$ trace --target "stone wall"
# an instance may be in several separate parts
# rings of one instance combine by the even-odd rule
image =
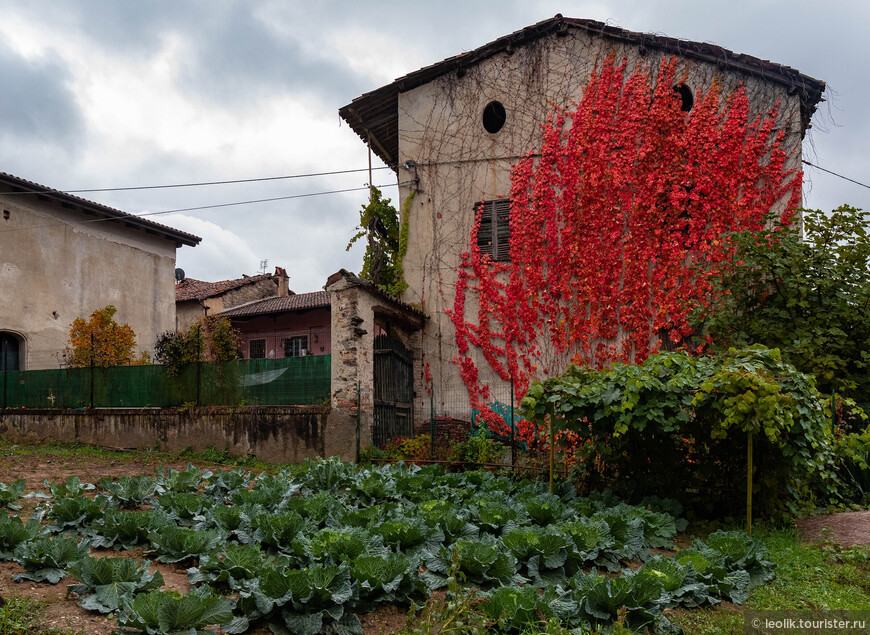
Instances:
[[[337,455],[346,460],[354,460],[355,438],[349,443],[344,430],[339,430],[331,420],[330,408],[322,406],[276,407],[194,408],[188,411],[176,409],[115,409],[52,411],[24,411],[14,410],[0,411],[0,437],[8,441],[41,443],[58,442],[76,442],[108,448],[155,448],[178,451],[189,448],[197,452],[211,446],[235,456],[253,456],[268,462],[298,462],[305,458]]]

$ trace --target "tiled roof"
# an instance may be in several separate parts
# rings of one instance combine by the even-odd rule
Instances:
[[[0,172],[0,193],[12,193],[31,192],[58,202],[61,206],[74,209],[78,208],[86,212],[111,221],[121,222],[126,226],[136,228],[174,240],[179,247],[182,245],[195,246],[201,242],[201,238],[192,234],[131,214],[66,193],[4,172]]]
[[[217,314],[222,317],[246,317],[328,307],[330,306],[329,294],[325,291],[318,291],[309,293],[303,293],[282,297],[273,297],[255,301],[229,309]]]
[[[273,274],[261,274],[258,275],[229,280],[225,280],[216,282],[207,282],[190,278],[186,278],[176,285],[176,301],[203,300],[207,298],[213,297],[248,284],[253,284],[265,279],[271,278]]]
[[[806,129],[825,88],[824,82],[809,77],[792,68],[743,54],[738,54],[719,46],[644,33],[630,31],[588,19],[567,18],[558,15],[497,39],[474,50],[462,53],[408,74],[385,86],[364,94],[339,110],[339,114],[364,141],[371,142],[371,148],[384,162],[395,170],[398,166],[398,95],[452,72],[462,73],[466,69],[502,52],[509,52],[551,34],[564,35],[570,30],[584,31],[597,36],[628,43],[648,49],[656,49],[686,58],[704,61],[745,74],[787,86],[790,94],[799,94],[803,128]]]

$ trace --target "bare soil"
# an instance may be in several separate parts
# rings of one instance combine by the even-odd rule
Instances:
[[[857,511],[816,516],[799,519],[796,524],[801,542],[832,542],[840,544],[844,547],[849,547],[855,545],[870,545],[870,511]]]

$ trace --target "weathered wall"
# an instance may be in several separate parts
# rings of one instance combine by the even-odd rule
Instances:
[[[347,460],[353,460],[354,443],[349,443],[330,422],[330,408],[321,406],[265,407],[198,408],[182,413],[175,409],[110,409],[85,412],[80,410],[62,411],[0,411],[0,437],[13,442],[77,442],[104,447],[139,448],[159,448],[176,451],[188,448],[198,451],[214,446],[235,456],[254,456],[268,462],[294,462],[313,457],[338,455]]]
[[[56,354],[66,346],[70,324],[75,318],[88,316],[94,311],[111,304],[117,308],[116,321],[130,324],[137,335],[137,349],[152,350],[158,333],[175,328],[174,274],[176,245],[172,240],[113,222],[81,222],[90,217],[33,196],[0,196],[0,205],[5,212],[0,224],[0,329],[16,332],[24,338],[22,370],[56,368],[60,364]]]
[[[347,431],[346,437],[354,444],[352,449],[355,453],[357,417],[358,387],[359,393],[360,428],[369,431],[373,421],[373,352],[374,320],[372,297],[359,287],[342,279],[326,288],[330,294],[331,312],[331,346],[332,352],[331,375],[331,403],[335,425]],[[364,437],[363,445],[369,445],[368,440]]]
[[[456,352],[454,328],[445,310],[452,308],[460,254],[468,250],[475,203],[510,195],[510,169],[519,157],[541,147],[541,125],[556,105],[566,106],[581,99],[589,73],[612,53],[618,61],[627,57],[630,71],[641,61],[637,48],[583,32],[571,31],[563,37],[549,36],[467,68],[461,76],[455,72],[399,95],[399,166],[410,160],[418,165],[410,169],[399,168],[398,181],[406,184],[419,179],[409,221],[409,244],[403,267],[409,287],[401,299],[424,309],[431,319],[424,333],[423,349],[434,381],[438,413],[450,414],[451,403],[461,403],[465,389],[452,358]],[[788,95],[785,87],[727,71],[713,63],[680,60],[676,75],[686,74],[686,82],[695,95],[708,89],[715,78],[726,95],[744,82],[754,112],[766,111],[781,99],[779,126],[785,129],[787,146],[796,150],[793,166],[799,161],[802,136],[798,97]],[[504,104],[507,117],[504,127],[494,135],[482,126],[482,110],[494,99]],[[494,377],[485,361],[477,359],[482,381],[501,391],[505,382]],[[651,50],[645,59],[654,69],[665,55]],[[410,185],[400,187],[400,201],[409,195]]]

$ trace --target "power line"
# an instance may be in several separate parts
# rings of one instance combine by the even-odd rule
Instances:
[[[209,205],[141,213],[128,215],[137,218],[184,212],[219,208],[284,200],[296,199],[358,191],[369,190],[371,186],[367,186],[285,196]],[[13,228],[0,230],[1,233],[38,229],[66,224],[61,222],[35,226]],[[103,218],[96,218],[81,221],[77,224],[86,224],[119,220],[123,221],[124,217],[107,217]],[[409,184],[414,181],[396,183],[374,186],[379,189]]]
[[[57,190],[68,194],[125,191],[163,189],[206,186],[261,182],[338,175],[365,172],[369,172],[368,168],[330,171],[311,173],[242,179],[238,179],[218,181],[197,182],[170,184],[137,186],[79,189]],[[21,192],[1,192],[5,194],[34,194],[38,192],[23,191]],[[371,171],[390,169],[389,167],[373,167]]]
[[[814,164],[804,159],[803,158],[803,163],[812,167],[840,178],[846,180],[863,187],[870,189],[870,185],[865,184],[858,181],[837,173]]]

